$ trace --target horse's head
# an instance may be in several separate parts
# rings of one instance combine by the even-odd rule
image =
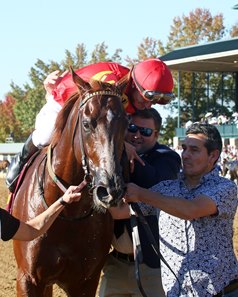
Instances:
[[[77,137],[75,136],[74,145],[80,146],[80,152],[76,156],[81,158],[84,169],[86,175],[92,177],[92,189],[94,204],[100,208],[107,208],[118,203],[124,193],[125,186],[122,174],[122,169],[120,163],[124,147],[124,138],[128,122],[127,117],[122,104],[122,95],[127,82],[125,77],[115,85],[96,81],[84,82],[77,74],[72,71],[73,80],[78,87],[81,98],[79,105],[79,111]]]

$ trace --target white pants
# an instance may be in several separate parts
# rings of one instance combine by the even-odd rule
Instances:
[[[32,139],[33,143],[36,147],[40,147],[48,145],[50,141],[52,134],[54,130],[54,126],[56,121],[57,116],[62,107],[59,103],[54,100],[53,97],[49,97],[47,102],[42,108],[36,117],[35,128],[34,132],[32,134]]]

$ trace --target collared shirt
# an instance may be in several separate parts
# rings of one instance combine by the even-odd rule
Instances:
[[[163,256],[168,264],[170,269],[162,262],[162,279],[164,288],[168,297],[207,297],[212,296],[220,292],[231,281],[238,278],[238,263],[234,254],[232,238],[233,236],[233,222],[237,206],[237,187],[235,183],[220,176],[217,167],[202,178],[200,183],[196,188],[188,189],[184,182],[184,176],[181,174],[180,178],[176,180],[166,181],[160,183],[151,188],[153,192],[159,192],[165,195],[180,197],[188,200],[192,200],[197,196],[202,194],[208,196],[216,203],[218,211],[218,215],[204,217],[192,220],[184,220],[161,211],[159,215],[160,247]],[[153,212],[153,208],[143,205],[142,206],[143,213]]]

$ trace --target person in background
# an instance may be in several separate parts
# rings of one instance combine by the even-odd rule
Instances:
[[[36,118],[35,129],[28,138],[23,147],[21,152],[14,157],[9,167],[6,179],[6,183],[10,191],[13,192],[16,184],[17,178],[24,165],[29,158],[33,154],[40,148],[49,144],[50,140],[58,113],[61,109],[65,102],[77,89],[70,74],[65,71],[60,77],[58,70],[50,74],[44,82],[47,102],[42,108]],[[149,59],[139,63],[132,69],[130,78],[127,89],[124,95],[123,104],[127,113],[131,114],[137,109],[150,108],[152,104],[167,104],[175,97],[172,92],[173,86],[173,80],[171,72],[164,62],[158,59]],[[98,63],[89,65],[75,71],[82,79],[88,82],[92,79],[114,84],[130,72],[130,69],[119,64],[111,62],[100,62]],[[136,155],[130,159],[137,159]]]
[[[79,186],[70,186],[62,197],[55,202],[50,206],[44,212],[32,219],[26,222],[22,222],[13,216],[4,209],[0,208],[0,237],[3,241],[7,241],[11,239],[26,241],[30,241],[46,232],[48,230],[65,206],[72,203],[80,200],[81,196],[80,190],[81,190]]]
[[[126,202],[142,202],[140,206],[144,214],[149,213],[156,208],[159,220],[160,242],[161,252],[171,269],[162,264],[162,281],[166,296],[171,297],[195,297],[225,296],[234,297],[238,296],[238,262],[234,253],[232,237],[233,237],[233,222],[237,207],[237,185],[230,180],[220,176],[216,164],[222,150],[222,142],[221,137],[216,127],[210,124],[194,123],[186,132],[182,155],[183,170],[179,179],[161,182],[150,189],[142,188],[132,183],[127,185]],[[126,203],[119,214],[114,213],[114,217],[125,217],[129,215]]]
[[[144,167],[139,161],[135,160],[133,173],[131,173],[130,180],[145,188],[149,188],[160,181],[168,179],[176,179],[180,169],[181,163],[179,155],[168,147],[157,142],[161,127],[162,120],[160,115],[155,108],[139,110],[131,116],[131,120],[128,127],[128,132],[126,137],[126,141],[133,145],[134,148],[144,162]],[[142,297],[136,281],[135,270],[135,266],[133,253],[132,232],[129,218],[125,220],[115,220],[114,225],[113,251],[108,255],[106,263],[103,269],[99,292],[99,297],[120,296]],[[159,260],[151,246],[142,225],[138,225],[144,262],[140,266],[143,288],[148,296],[152,297],[165,296],[161,283],[160,266]],[[154,235],[157,242],[159,237],[157,220],[156,215],[147,215],[146,219]]]

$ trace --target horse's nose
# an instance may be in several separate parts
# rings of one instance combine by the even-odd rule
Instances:
[[[116,205],[119,200],[123,197],[124,189],[124,187],[117,188],[108,188],[104,186],[100,185],[101,186],[97,186],[94,190],[94,194],[97,199],[101,202],[104,207],[108,207]]]
[[[102,201],[109,198],[110,195],[109,194],[106,187],[102,186],[98,186],[97,188],[96,186],[95,193],[96,195],[99,200]]]

